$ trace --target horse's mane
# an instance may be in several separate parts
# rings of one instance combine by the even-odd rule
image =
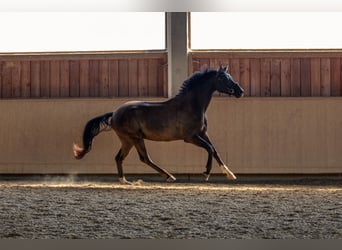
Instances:
[[[183,82],[182,86],[181,86],[177,95],[176,96],[184,95],[185,94],[192,90],[193,90],[194,87],[197,86],[203,82],[203,80],[207,79],[209,77],[213,76],[214,72],[215,73],[217,72],[214,70],[205,69],[205,70],[196,72]]]

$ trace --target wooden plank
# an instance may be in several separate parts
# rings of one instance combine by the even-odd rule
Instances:
[[[109,62],[109,97],[118,97],[119,89],[118,90],[119,83],[118,64],[118,60],[112,60],[110,61]]]
[[[330,79],[331,81],[330,70],[330,59],[328,58],[321,58],[321,96],[330,96],[331,92],[331,86]]]
[[[339,58],[331,58],[331,96],[341,96],[342,92],[341,91],[341,59]]]
[[[281,59],[281,96],[286,97],[290,97],[291,95],[291,66],[290,59]]]
[[[5,98],[11,98],[12,90],[12,68],[13,62],[5,62],[2,67],[2,97]]]
[[[119,78],[119,95],[117,96],[124,97],[128,97],[129,95],[129,76],[128,63],[128,59],[123,59],[125,60],[119,60],[119,72],[118,70]]]
[[[300,63],[301,64],[300,69],[300,74],[301,88],[300,86],[301,92],[301,96],[302,96],[306,97],[311,96],[311,59],[309,58],[301,58]]]
[[[320,71],[320,58],[312,58],[311,61],[311,96],[314,97],[320,96],[320,74],[321,76]]]
[[[109,95],[109,64],[107,60],[101,60],[99,63],[99,97],[108,97]]]
[[[154,97],[158,96],[158,91],[157,93],[158,87],[157,88],[158,83],[158,74],[157,76],[158,68],[158,61],[155,59],[149,59],[148,78],[148,90],[149,96],[153,96]]]
[[[260,59],[251,59],[250,62],[251,66],[250,71],[251,77],[250,96],[254,97],[258,97],[261,95],[260,90],[260,70],[261,72],[260,63]]]
[[[342,57],[340,60],[341,65],[340,63],[340,90],[341,88],[340,94],[342,97]]]
[[[89,84],[90,86],[89,79],[89,61],[87,60],[81,60],[80,63],[80,97],[89,97]]]
[[[188,55],[188,76],[190,73],[191,75],[193,71],[194,73],[194,61],[192,57],[192,55],[190,52]]]
[[[52,98],[56,98],[60,97],[60,62],[56,60],[54,60],[50,62],[50,95]]]
[[[69,88],[70,92],[69,96],[72,97],[79,97],[80,95],[80,68],[79,61],[77,60],[72,60],[70,61],[69,62]]]
[[[163,97],[168,97],[169,92],[168,79],[168,71],[167,62],[164,62],[163,65],[162,70],[163,68]]]
[[[156,59],[157,67],[156,75],[156,79],[157,85],[156,84],[157,89],[156,90],[156,96],[161,97],[163,96],[164,89],[163,78],[163,67],[164,65],[161,59]]]
[[[230,58],[228,57],[224,57],[226,58],[221,58],[219,62],[219,63],[218,67],[219,66],[227,67],[228,73],[230,72],[230,67],[229,69],[230,62]]]
[[[40,64],[40,97],[46,98],[50,97],[50,61],[41,61]]]
[[[90,60],[89,63],[89,83],[90,81],[89,88],[89,97],[98,97],[99,76],[99,61],[97,60]]]
[[[139,96],[148,96],[148,61],[145,59],[140,59],[138,62],[138,77],[139,81],[138,86],[138,90]]]
[[[21,85],[20,81],[21,75],[21,66],[20,61],[16,61],[13,63],[12,74],[12,90],[11,97],[16,98],[21,97]]]
[[[267,58],[265,59],[261,59],[261,64],[260,83],[261,81],[260,87],[261,91],[260,92],[260,96],[264,97],[271,96],[271,60]]]
[[[217,66],[219,63],[217,59],[215,58],[210,58],[209,61],[209,68],[213,69],[217,68]]]
[[[139,92],[138,87],[138,63],[137,59],[130,59],[129,62],[129,96],[132,97],[137,97]]]
[[[230,73],[234,80],[240,83],[240,63],[239,59],[232,59],[231,61],[230,59],[230,64],[229,69]]]
[[[246,96],[250,96],[250,63],[249,59],[241,59],[240,62],[240,83],[244,90],[245,91],[244,95]]]
[[[60,62],[60,97],[68,97],[70,96],[69,83],[69,74],[70,76],[69,69],[69,61],[65,60],[61,61]]]
[[[300,59],[298,58],[294,58],[292,59],[291,60],[291,95],[292,97],[296,97],[300,96],[300,88],[301,84],[300,79]]]
[[[189,69],[189,75],[193,74],[193,73],[201,70],[200,61],[201,60],[195,60],[193,59],[191,64],[192,66],[193,67]]]
[[[36,98],[40,97],[40,62],[38,61],[31,61],[31,86],[30,84],[31,88],[30,93],[31,93],[30,97],[32,98]]]
[[[271,59],[271,96],[276,97],[281,96],[281,63],[280,59]]]
[[[220,66],[224,65],[224,61],[223,63],[224,58],[219,59],[217,58],[210,58],[209,61],[209,67],[212,69],[219,69]]]
[[[0,99],[2,96],[2,86],[3,72],[2,71],[4,62],[0,61]]]
[[[159,76],[160,76],[158,80],[159,84],[158,85],[158,95],[162,97],[168,97],[168,74],[167,76],[168,69],[167,62],[163,61],[160,66],[160,68],[159,72],[160,72]]]
[[[103,97],[108,97],[109,95],[109,62],[108,60],[105,60],[101,61],[99,70],[100,78],[100,96]]]
[[[21,97],[24,98],[29,98],[30,96],[30,88],[31,83],[30,78],[31,73],[30,72],[30,61],[22,61],[21,64],[21,80],[20,78],[21,86]]]
[[[199,62],[199,71],[202,71],[210,68],[210,59],[200,59]]]

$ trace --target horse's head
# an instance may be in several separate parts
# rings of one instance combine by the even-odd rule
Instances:
[[[225,67],[219,66],[221,67],[217,70],[216,79],[217,79],[215,84],[216,86],[216,90],[222,93],[225,93],[229,95],[233,95],[238,98],[242,97],[244,93],[243,89],[238,83],[233,80],[232,76],[228,73],[227,72],[227,67]]]

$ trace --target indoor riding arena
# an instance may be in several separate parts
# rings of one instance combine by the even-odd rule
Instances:
[[[110,51],[0,53],[0,139],[0,239],[342,239],[342,49],[245,49],[197,50],[191,48],[190,37],[191,12],[167,12],[164,19],[166,30],[165,49],[152,50]],[[229,66],[228,72],[244,90],[244,96],[240,98],[215,92],[206,111],[208,134],[222,160],[236,176],[236,180],[229,179],[221,171],[215,152],[179,140],[166,142],[145,140],[147,150],[153,162],[173,175],[177,179],[170,183],[154,169],[141,161],[145,159],[133,148],[123,162],[123,171],[129,183],[121,184],[116,164],[119,160],[120,140],[114,131],[105,131],[94,138],[91,150],[83,159],[74,159],[73,144],[81,145],[84,128],[89,120],[112,111],[128,101],[138,100],[142,101],[163,102],[176,96],[184,81],[196,72],[208,69],[217,70],[222,66]],[[204,174],[210,153],[214,155],[210,177],[206,182]]]

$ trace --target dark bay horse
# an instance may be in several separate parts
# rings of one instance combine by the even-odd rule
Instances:
[[[228,179],[236,179],[235,175],[231,172],[221,159],[218,153],[209,138],[207,131],[207,121],[205,113],[215,91],[232,95],[238,98],[242,97],[244,92],[243,88],[227,73],[227,68],[220,67],[218,70],[205,70],[201,72],[196,72],[185,81],[176,96],[164,102],[150,102],[130,101],[120,106],[114,111],[92,119],[86,124],[83,135],[83,148],[74,143],[73,150],[76,159],[80,159],[91,150],[93,138],[101,132],[110,129],[115,131],[121,142],[121,148],[115,157],[120,184],[130,184],[124,177],[122,166],[123,161],[134,145],[139,155],[141,161],[145,163],[167,178],[167,181],[176,181],[175,177],[162,168],[158,166],[150,159],[145,146],[144,139],[156,141],[162,141],[183,140],[188,143],[204,148],[208,153],[208,159],[206,165],[205,177],[208,181],[212,165],[212,157],[216,159],[224,174],[226,174]]]

